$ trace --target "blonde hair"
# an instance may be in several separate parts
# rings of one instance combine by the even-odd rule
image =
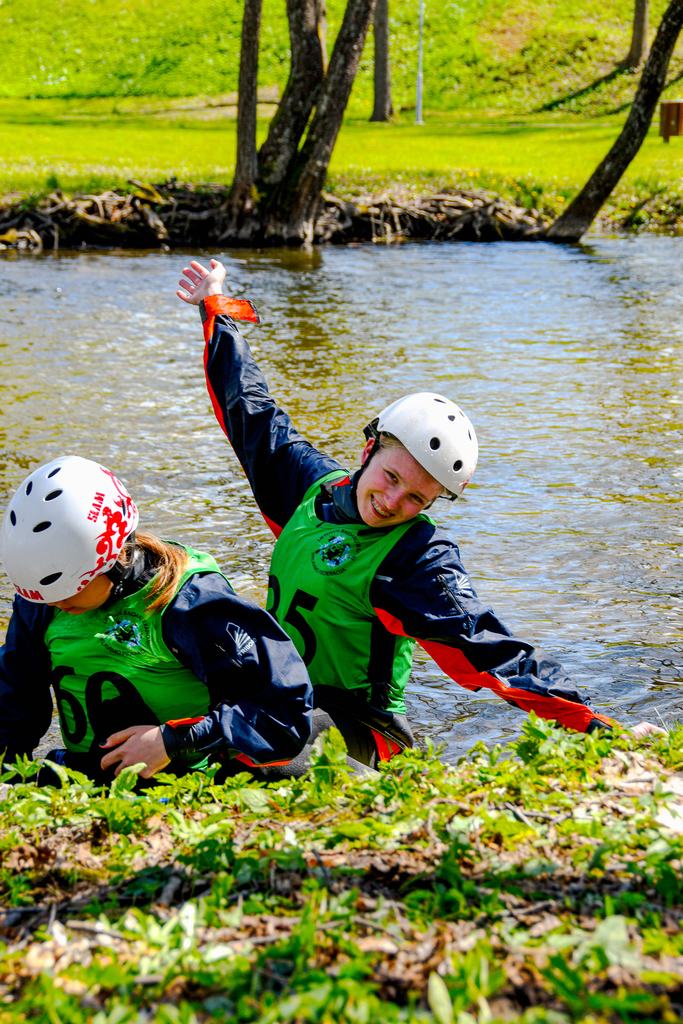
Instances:
[[[139,548],[152,555],[157,567],[147,597],[145,611],[149,615],[164,609],[172,600],[188,563],[189,557],[185,549],[178,545],[162,541],[154,535],[138,530],[135,535],[135,544],[127,549],[121,560],[124,564],[129,564],[133,556],[134,548]]]
[[[402,442],[393,434],[386,432],[380,432],[377,436],[379,447],[392,448],[400,448],[407,450]]]

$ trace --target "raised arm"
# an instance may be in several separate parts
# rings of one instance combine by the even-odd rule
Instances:
[[[266,381],[236,323],[236,319],[259,322],[250,302],[230,298],[222,294],[226,268],[213,259],[208,269],[195,260],[184,271],[177,294],[184,301],[199,306],[204,328],[206,380],[215,415],[241,463],[263,516],[277,537],[312,483],[330,472],[341,469],[337,461],[318,451],[297,432],[287,413],[278,406],[270,394]]]

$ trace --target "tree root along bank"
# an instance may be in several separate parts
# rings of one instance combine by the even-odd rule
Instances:
[[[23,200],[0,209],[0,250],[39,251],[91,247],[156,248],[273,245],[287,243],[287,239],[249,234],[247,239],[243,224],[238,232],[232,225],[228,188],[223,186],[190,186],[171,182],[156,186],[133,182],[130,194],[108,191],[98,195],[77,195],[70,197],[56,191],[32,206]],[[388,192],[347,201],[325,194],[313,235],[314,244],[364,242],[393,243],[412,239],[484,241],[534,239],[544,236],[544,224],[539,212],[518,207],[490,193],[449,189],[425,198],[398,198]]]

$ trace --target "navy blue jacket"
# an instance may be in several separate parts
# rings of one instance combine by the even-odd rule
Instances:
[[[474,692],[486,687],[513,705],[582,732],[609,725],[611,720],[591,711],[560,664],[513,635],[492,610],[478,599],[457,547],[447,534],[428,522],[416,521],[397,543],[380,566],[371,585],[370,598],[385,635],[385,666],[388,673],[393,655],[393,636],[412,636],[455,682]],[[243,336],[230,316],[235,304],[225,296],[211,296],[199,307],[204,325],[206,378],[214,411],[245,472],[261,512],[277,537],[311,485],[329,472],[343,469],[336,460],[318,451],[297,432],[288,415],[275,402]],[[338,485],[322,490],[316,509],[320,517],[331,522],[360,521],[355,498],[355,474]],[[373,679],[381,667],[373,664]]]
[[[197,573],[187,580],[163,614],[162,628],[164,641],[173,655],[207,685],[210,711],[206,716],[160,725],[171,764],[183,762],[185,754],[201,752],[259,765],[290,760],[303,748],[309,736],[312,690],[306,669],[289,637],[266,611],[236,595],[225,578],[215,572]],[[50,725],[53,706],[50,657],[43,638],[55,609],[16,596],[4,646],[0,650],[0,751],[5,750],[8,761],[18,754],[31,755]],[[117,718],[125,717],[125,707]],[[145,724],[131,721],[127,725]]]

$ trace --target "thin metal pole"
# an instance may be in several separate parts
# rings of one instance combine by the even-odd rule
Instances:
[[[423,31],[424,9],[424,0],[419,0],[419,18],[418,41],[418,62],[416,92],[416,111],[415,122],[418,126],[423,124],[422,108],[423,88]]]

